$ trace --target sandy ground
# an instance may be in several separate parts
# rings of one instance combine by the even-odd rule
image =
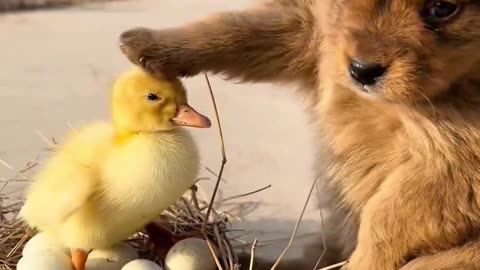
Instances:
[[[118,73],[130,67],[130,63],[122,56],[116,46],[118,36],[122,31],[135,26],[162,27],[171,26],[197,19],[214,11],[244,8],[250,3],[246,0],[227,1],[223,0],[141,0],[135,1],[94,5],[61,10],[41,11],[0,16],[1,49],[2,69],[0,73],[0,158],[18,169],[36,156],[46,144],[34,130],[39,130],[48,137],[61,137],[69,121],[75,126],[94,119],[105,119],[109,118],[107,96],[109,85]],[[300,100],[288,91],[283,91],[277,86],[262,84],[239,85],[224,81],[218,77],[211,77],[216,96],[225,133],[228,161],[224,177],[228,182],[223,184],[221,196],[225,197],[251,191],[272,184],[271,188],[259,194],[248,197],[249,205],[239,213],[246,219],[235,223],[235,227],[244,228],[253,231],[249,238],[257,236],[260,241],[288,236],[303,205],[313,177],[310,169],[313,155],[307,118],[302,109]],[[216,126],[209,130],[192,130],[200,145],[203,163],[217,172],[221,159]],[[193,105],[200,111],[214,118],[213,110],[206,85],[202,75],[185,81]],[[300,235],[318,230],[319,212],[311,206],[302,224]],[[259,249],[259,254],[277,257],[286,242],[278,241]],[[0,165],[0,176],[7,179],[14,172]],[[214,179],[203,184],[208,195]],[[289,255],[296,256],[301,248],[294,248]],[[213,176],[204,170],[202,176]]]

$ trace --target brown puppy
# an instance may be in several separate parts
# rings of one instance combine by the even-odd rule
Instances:
[[[159,76],[192,76],[204,71],[226,74],[230,77],[250,81],[299,82],[302,95],[310,102],[308,110],[318,128],[318,174],[327,180],[324,185],[332,197],[330,206],[338,214],[331,224],[340,231],[331,235],[328,245],[338,244],[343,253],[337,259],[350,258],[345,270],[413,270],[480,269],[480,242],[478,238],[480,227],[480,2],[475,0],[274,0],[261,6],[244,11],[218,14],[210,18],[178,28],[160,30],[134,29],[121,34],[122,49],[132,62]]]

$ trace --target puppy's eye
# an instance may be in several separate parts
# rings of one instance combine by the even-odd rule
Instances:
[[[431,24],[438,24],[446,21],[453,17],[460,9],[459,5],[451,1],[445,0],[433,0],[435,1],[430,1],[422,12],[422,16],[426,22],[426,23]]]
[[[148,100],[154,102],[159,101],[161,98],[156,95],[157,94],[149,93],[147,97]]]

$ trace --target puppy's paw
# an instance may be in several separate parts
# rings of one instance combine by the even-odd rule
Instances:
[[[179,72],[169,59],[171,59],[172,50],[165,41],[169,37],[164,37],[160,32],[145,28],[134,28],[122,33],[119,38],[119,47],[126,57],[134,64],[139,66],[152,75],[158,77],[168,77],[172,78],[180,75]]]
[[[150,51],[156,46],[152,30],[145,28],[135,28],[124,32],[120,35],[119,40],[119,46],[122,51],[125,55],[132,63],[137,64],[141,63],[141,59],[144,55]]]

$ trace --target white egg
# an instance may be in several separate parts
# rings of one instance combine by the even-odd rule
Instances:
[[[25,245],[22,252],[22,256],[27,256],[31,254],[41,253],[55,251],[60,251],[64,253],[69,256],[71,251],[67,248],[64,248],[53,239],[44,233],[38,233],[29,240]]]
[[[40,270],[72,270],[71,258],[64,253],[60,251],[49,251],[51,252],[35,253],[30,253],[26,256],[22,257],[19,261],[17,265],[17,270],[33,270],[31,269]]]
[[[123,263],[112,261],[107,260],[109,259],[103,258],[96,258],[92,259],[88,259],[85,266],[87,270],[121,270],[122,268],[125,264]]]
[[[125,243],[120,243],[108,249],[100,249],[92,250],[88,257],[87,264],[91,260],[98,259],[102,259],[105,261],[114,262],[118,263],[122,266],[131,261],[139,258],[137,251],[131,246]],[[96,260],[97,263],[102,260]]]
[[[216,265],[213,256],[210,250],[206,241],[202,239],[194,238],[189,238],[178,242],[170,249],[166,257],[165,262],[165,267],[169,270],[216,270]]]
[[[143,259],[139,259],[132,261],[125,265],[121,270],[163,270],[159,265],[152,261]]]

